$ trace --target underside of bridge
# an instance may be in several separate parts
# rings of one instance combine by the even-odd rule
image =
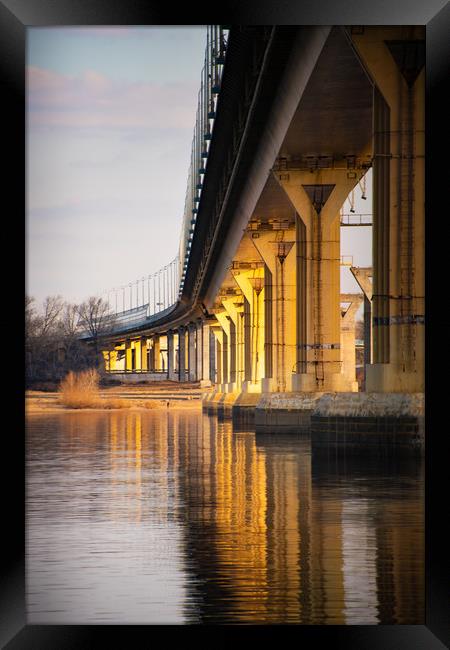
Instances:
[[[424,35],[423,27],[288,27],[233,27],[230,32],[215,124],[182,294],[177,305],[162,318],[123,335],[116,334],[105,341],[106,369],[131,375],[197,381],[212,387],[205,397],[205,410],[255,419],[257,430],[298,430],[307,425],[324,442],[342,426],[349,438],[365,430],[377,445],[387,445],[388,435],[420,442],[422,434],[424,377]],[[343,295],[340,289],[340,211],[347,197],[371,168],[373,176],[373,262],[360,284],[362,293]],[[355,372],[355,312],[363,301],[368,318],[365,358],[365,393],[359,392]]]

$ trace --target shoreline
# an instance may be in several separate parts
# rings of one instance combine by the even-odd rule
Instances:
[[[175,410],[197,410],[201,412],[202,400],[202,393],[198,387],[184,387],[180,390],[168,390],[166,386],[146,386],[132,387],[128,386],[117,386],[100,389],[99,394],[100,404],[92,407],[84,407],[78,408],[66,406],[60,403],[60,393],[34,390],[25,390],[25,415],[37,414],[85,412],[126,411],[131,410],[145,412]],[[121,402],[115,407],[114,402]],[[100,405],[103,400],[106,406]]]

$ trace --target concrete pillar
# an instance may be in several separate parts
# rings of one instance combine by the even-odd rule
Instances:
[[[244,315],[243,319],[244,333],[244,383],[247,385],[251,384],[252,380],[252,328],[251,326],[252,320],[250,302],[244,295]]]
[[[243,392],[260,392],[265,370],[265,334],[264,301],[265,294],[264,285],[264,264],[250,270],[237,269],[233,270],[233,276],[244,297],[243,306],[243,330],[242,335],[243,343],[244,370],[243,374],[245,379],[242,386]]]
[[[229,391],[232,392],[241,389],[243,378],[243,322],[241,316],[241,311],[243,314],[243,300],[242,296],[236,295],[226,298],[222,298],[222,302],[227,314],[229,324],[230,338],[229,342],[230,350],[230,382]]]
[[[167,334],[167,347],[168,369],[168,380],[175,381],[179,379],[175,369],[175,348],[174,333],[171,329]]]
[[[214,375],[211,371],[211,355],[212,351],[211,340],[212,335],[211,330],[210,323],[206,321],[200,321],[201,333],[201,348],[199,345],[200,355],[198,358],[200,362],[199,366],[201,369],[201,377],[200,379],[202,387],[210,386],[213,379]]]
[[[221,371],[223,388],[222,386],[223,393],[232,390],[232,387],[228,386],[231,382],[231,378],[233,370],[232,363],[233,362],[231,345],[232,331],[233,327],[229,316],[225,310],[220,311],[216,311],[215,316],[222,329],[221,348],[222,358]]]
[[[364,296],[363,319],[364,317],[364,391],[366,386],[367,372],[368,365],[372,363],[372,293],[373,295],[372,282],[373,271],[372,267],[350,267],[350,270],[363,292]]]
[[[133,359],[132,344],[131,340],[126,340],[125,343],[125,371],[132,371],[133,369]]]
[[[424,117],[425,95],[425,30],[424,26],[402,27],[380,27],[365,27],[361,34],[352,34],[351,38],[366,70],[376,84],[374,89],[373,216],[373,364],[367,368],[367,392],[424,392],[424,335],[425,313],[424,240],[425,218],[424,204],[425,186],[425,121]]]
[[[265,295],[265,377],[262,382],[263,392],[283,392],[292,390],[292,376],[296,369],[296,321],[295,317],[296,299],[296,248],[295,244],[296,234],[295,229],[279,229],[272,231],[249,232],[248,235],[265,263],[265,281],[264,285]]]
[[[116,370],[117,354],[117,349],[116,351],[115,349],[110,351],[109,358],[109,370],[112,371]]]
[[[294,365],[297,370],[292,379],[292,389],[302,391],[351,391],[351,385],[343,373],[341,366],[342,361],[340,327],[340,224],[339,211],[350,192],[358,182],[358,174],[353,171],[349,172],[345,160],[334,168],[320,169],[309,171],[289,169],[289,174],[274,174],[297,211],[297,250],[296,263],[297,289],[296,293],[297,303],[297,357]]]
[[[114,370],[125,370],[126,366],[126,347],[125,343],[118,343],[115,347],[115,353]],[[120,353],[125,352],[125,356],[121,354],[121,360],[118,359]]]
[[[182,382],[186,381],[186,342],[185,327],[180,327],[178,330],[178,369],[179,381]]]
[[[190,323],[188,327],[188,379],[193,382],[197,380],[197,367],[196,344],[196,340],[197,328],[195,323]]]
[[[141,344],[141,368],[144,372],[148,370],[148,355],[147,338],[143,337],[140,342]]]
[[[139,339],[140,340],[136,340],[132,343],[134,351],[134,370],[139,371],[140,371],[142,367],[141,363],[142,351],[141,340]]]
[[[102,354],[104,363],[104,367],[106,372],[109,372],[111,368],[110,365],[110,351],[108,350],[102,350]]]
[[[358,392],[358,384],[356,380],[356,360],[355,337],[355,319],[356,313],[360,306],[363,299],[363,294],[341,294],[341,301],[350,303],[347,309],[342,313],[341,320],[341,334],[342,356],[342,372],[349,382],[353,392]]]
[[[198,319],[195,324],[196,332],[196,367],[197,371],[196,380],[200,381],[202,380],[203,370],[202,358],[203,352],[203,337],[202,320]]]
[[[153,340],[153,361],[154,365],[153,370],[157,371],[161,370],[161,364],[160,343],[160,339],[159,335],[154,335]]]
[[[217,383],[216,374],[217,374],[216,365],[216,340],[214,335],[212,326],[210,325],[208,326],[209,332],[209,376],[212,383]]]
[[[223,335],[224,333],[222,327],[219,325],[211,328],[214,336],[215,342],[214,349],[215,347],[215,365],[216,373],[215,382],[217,386],[223,385],[224,381],[222,369],[223,356],[222,352],[223,340]]]

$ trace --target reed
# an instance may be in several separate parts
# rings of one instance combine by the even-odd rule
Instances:
[[[60,383],[60,401],[64,406],[77,409],[86,408],[98,408],[102,406],[99,391],[99,375],[96,369],[90,369],[76,373],[71,370]]]

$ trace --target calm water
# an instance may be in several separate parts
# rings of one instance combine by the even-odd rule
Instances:
[[[121,412],[71,413],[29,416],[27,428],[27,607],[29,624],[192,623],[416,624],[424,622],[424,555],[423,468],[420,460],[334,462],[312,458],[307,438],[233,433],[231,423],[218,422],[217,417],[181,412]]]

